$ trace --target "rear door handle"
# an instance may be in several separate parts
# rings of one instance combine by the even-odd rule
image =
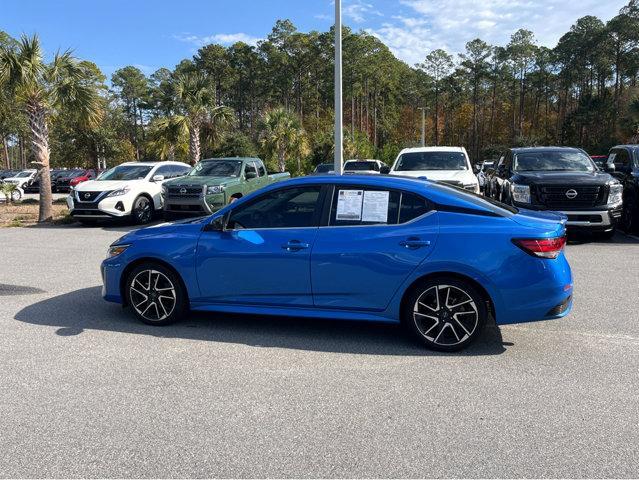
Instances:
[[[416,237],[411,237],[403,241],[399,242],[399,245],[404,247],[408,249],[417,249],[423,247],[430,246],[431,242],[427,240],[422,240]]]
[[[307,243],[304,243],[297,240],[290,240],[289,242],[283,245],[282,244],[282,248],[288,251],[298,251],[300,250],[309,248],[311,246]]]

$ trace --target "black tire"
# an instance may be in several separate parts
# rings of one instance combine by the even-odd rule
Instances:
[[[632,234],[633,233],[639,233],[639,206],[629,198],[624,200],[621,223],[622,227],[626,233]]]
[[[188,299],[180,278],[176,273],[160,264],[150,262],[136,266],[127,276],[124,293],[126,302],[137,318],[145,324],[159,326],[171,324],[183,318],[188,311]]]
[[[441,276],[426,280],[416,285],[409,293],[404,303],[401,321],[411,336],[428,348],[434,350],[451,352],[461,350],[476,340],[485,326],[488,315],[485,297],[469,282],[451,277]]]
[[[131,216],[135,224],[142,225],[150,223],[153,219],[154,213],[154,206],[153,202],[150,198],[145,195],[140,195],[134,200],[132,208]]]

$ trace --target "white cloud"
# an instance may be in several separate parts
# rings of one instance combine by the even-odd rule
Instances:
[[[479,37],[491,44],[505,45],[513,33],[520,28],[532,30],[539,44],[552,47],[580,16],[593,15],[606,20],[617,14],[620,8],[626,4],[628,0],[581,0],[577,2],[562,0],[397,0],[399,7],[394,10],[395,15],[386,17],[381,25],[365,28],[368,32],[376,36],[386,43],[397,56],[411,65],[421,61],[430,50],[441,47],[452,53],[462,52],[467,42]],[[363,4],[373,11],[373,5]],[[381,2],[385,5],[390,2]]]
[[[362,0],[352,0],[352,1],[343,5],[342,10],[343,16],[356,23],[364,23],[370,15],[383,16],[383,15],[379,10],[375,9],[373,5]]]
[[[222,33],[205,36],[201,36],[185,33],[186,34],[174,35],[176,39],[184,42],[191,43],[199,47],[213,43],[218,43],[224,45],[231,45],[237,42],[243,42],[252,45],[256,45],[261,38],[252,36],[245,33]]]

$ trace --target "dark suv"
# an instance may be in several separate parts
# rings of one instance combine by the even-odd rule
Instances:
[[[621,145],[611,148],[606,164],[606,168],[624,185],[623,200],[622,226],[627,232],[639,233],[639,145]]]
[[[486,195],[508,204],[521,208],[536,210],[560,211],[568,217],[567,224],[570,230],[582,229],[602,233],[607,236],[612,236],[622,211],[622,184],[610,174],[600,170],[589,156],[582,149],[562,147],[511,148],[502,156],[496,169],[491,172]]]

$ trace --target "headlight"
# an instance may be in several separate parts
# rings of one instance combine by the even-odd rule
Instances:
[[[125,251],[130,245],[126,244],[128,245],[113,245],[109,247],[107,255],[107,258],[112,258],[119,255]]]
[[[221,186],[211,186],[207,187],[207,194],[219,194],[224,192],[225,188],[223,185],[219,185]]]
[[[530,188],[528,185],[524,185],[512,184],[511,189],[512,197],[515,202],[522,203],[531,203]]]
[[[120,196],[127,194],[130,190],[130,188],[128,187],[123,187],[123,188],[116,190],[112,191],[111,193],[107,195],[107,197],[111,197]]]
[[[619,183],[609,185],[610,191],[609,189],[608,204],[610,205],[622,203],[623,185]]]

